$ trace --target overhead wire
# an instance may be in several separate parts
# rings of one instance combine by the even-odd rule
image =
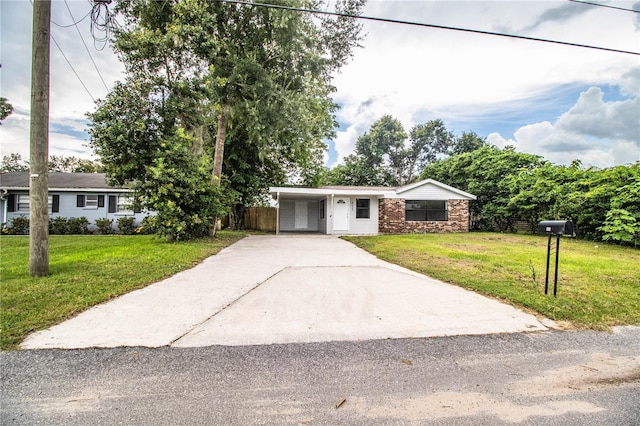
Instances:
[[[53,42],[56,46],[71,69],[91,99],[96,103],[96,99],[91,93],[80,77],[79,75],[69,60],[61,47],[57,41],[52,33],[50,33],[50,37]],[[34,0],[29,0],[32,5]]]
[[[52,20],[51,21],[53,24],[61,28],[68,28],[74,26],[76,26],[87,18],[91,13],[91,11],[90,10],[87,14],[78,21],[75,21],[70,24],[66,25],[59,24]]]
[[[618,10],[623,11],[636,13],[640,13],[640,10],[637,10],[631,9],[615,6],[587,1],[579,0],[567,0],[575,3],[579,3],[592,6],[600,7]]]
[[[285,10],[322,15],[329,15],[350,18],[372,21],[423,27],[463,32],[478,34],[495,36],[548,43],[576,47],[640,56],[640,52],[630,51],[590,45],[526,36],[465,28],[423,23],[396,19],[375,17],[360,15],[294,7],[281,5],[252,2],[241,0],[211,0],[218,2],[242,5],[252,7],[261,7],[273,9]]]
[[[96,100],[82,80],[69,60],[65,54],[63,50],[55,39],[52,33],[51,35],[51,39],[57,47],[68,64],[78,79],[85,90],[94,102],[96,102]]]
[[[85,48],[98,74],[104,86],[108,92],[109,88],[104,79],[86,43],[78,26],[79,25],[75,25],[76,29]],[[67,0],[63,0],[71,17],[73,21],[75,19],[74,18],[71,10],[68,4]]]

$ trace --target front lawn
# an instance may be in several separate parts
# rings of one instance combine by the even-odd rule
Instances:
[[[195,265],[205,258],[216,253],[244,237],[245,233],[220,231],[214,240],[207,239],[188,242],[170,243],[148,236],[50,236],[49,245],[50,263],[50,276],[45,278],[31,278],[28,272],[29,236],[0,236],[0,299],[1,349],[14,349],[30,332],[43,329],[60,322],[94,305],[123,294],[146,286]]]
[[[532,309],[549,318],[559,321],[568,321],[581,328],[604,329],[616,325],[640,324],[640,250],[562,237],[560,247],[558,298],[553,298],[553,257],[550,272],[549,296],[544,295],[547,244],[547,237],[535,235],[487,233],[395,235],[344,238],[382,259],[446,282],[505,300],[517,305]]]

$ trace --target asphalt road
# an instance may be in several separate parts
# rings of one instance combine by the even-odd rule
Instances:
[[[257,346],[179,348],[171,347],[17,351],[0,353],[2,369],[1,424],[92,425],[246,425],[250,424],[403,425],[431,424],[438,425],[640,425],[640,327],[624,327],[614,333],[563,331],[350,342],[307,343]]]

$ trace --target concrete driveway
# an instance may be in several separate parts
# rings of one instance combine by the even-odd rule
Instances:
[[[349,243],[336,237],[319,235],[248,236],[199,265],[165,280],[98,306],[52,328],[30,335],[20,346],[25,349],[137,346],[156,347],[162,346],[191,347],[218,345],[256,345],[282,343],[356,340],[520,332],[547,330],[535,317],[512,307],[382,261]]]

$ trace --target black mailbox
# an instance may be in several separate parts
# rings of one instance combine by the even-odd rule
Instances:
[[[564,220],[550,220],[548,221],[543,221],[539,222],[538,227],[538,233],[545,235],[568,235],[573,236],[574,231],[572,222]]]

